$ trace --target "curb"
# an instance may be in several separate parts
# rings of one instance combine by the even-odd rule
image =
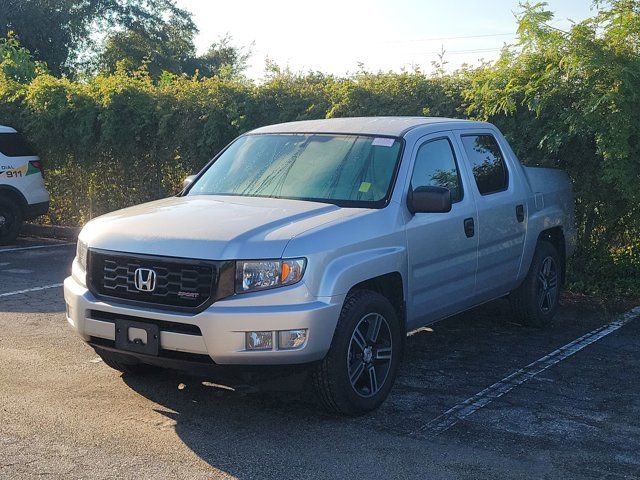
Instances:
[[[76,241],[81,229],[78,227],[70,227],[46,225],[41,225],[29,223],[24,223],[21,229],[21,234],[26,235],[40,237],[60,239],[72,241]]]

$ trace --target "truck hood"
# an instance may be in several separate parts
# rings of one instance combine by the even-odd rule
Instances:
[[[267,198],[204,195],[199,196],[173,197],[120,210],[94,219],[85,226],[80,235],[80,239],[92,248],[123,252],[179,257],[217,260],[236,259],[280,258],[289,240],[300,233],[327,223],[365,212],[361,209],[342,208],[331,204],[294,200]]]

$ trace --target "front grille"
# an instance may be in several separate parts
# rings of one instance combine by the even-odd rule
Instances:
[[[208,261],[112,252],[90,249],[88,257],[88,287],[96,297],[116,298],[126,302],[142,303],[158,307],[188,311],[201,311],[216,300],[233,294],[233,262],[223,261]],[[150,291],[138,289],[135,280],[136,272],[139,268],[152,270],[155,274],[155,287]]]

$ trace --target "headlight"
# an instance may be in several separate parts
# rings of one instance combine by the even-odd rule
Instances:
[[[76,257],[79,264],[83,271],[86,271],[87,267],[87,254],[88,248],[87,244],[79,240],[77,244],[77,250]]]
[[[242,293],[273,288],[294,284],[298,282],[302,279],[306,265],[306,259],[302,258],[296,259],[274,260],[246,261],[240,261],[236,262],[236,285],[235,289],[236,293]]]

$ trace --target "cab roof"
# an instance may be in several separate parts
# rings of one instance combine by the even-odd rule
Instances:
[[[440,117],[414,117],[392,116],[382,116],[380,117],[362,117],[336,118],[290,122],[260,127],[248,133],[255,134],[278,133],[325,133],[348,134],[379,135],[401,137],[410,130],[419,126],[441,124],[452,124],[452,127],[473,124],[480,124],[481,122]]]
[[[16,130],[11,127],[0,125],[0,133],[16,133]]]

